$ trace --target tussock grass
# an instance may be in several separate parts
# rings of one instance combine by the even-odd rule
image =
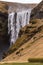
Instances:
[[[43,63],[43,58],[29,58],[28,61],[31,62],[38,62]]]

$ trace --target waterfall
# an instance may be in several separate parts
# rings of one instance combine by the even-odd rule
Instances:
[[[17,40],[20,29],[26,25],[29,24],[30,17],[31,9],[27,9],[29,10],[25,10],[17,12],[13,12],[9,14],[8,19],[8,34],[10,34],[10,45],[11,45],[17,41],[15,40]]]
[[[14,13],[10,13],[8,19],[8,34],[10,34],[10,45],[11,45],[15,42],[17,37],[15,36],[17,36],[16,33],[16,22],[15,17],[15,13],[13,12]]]

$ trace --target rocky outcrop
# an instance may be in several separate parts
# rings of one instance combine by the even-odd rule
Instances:
[[[39,5],[32,10],[31,14],[30,18],[31,16],[31,19],[38,19],[36,18],[41,19],[43,19],[43,0]]]
[[[0,9],[0,44],[3,44],[8,43],[8,8],[7,4],[1,3],[0,6],[1,4]]]

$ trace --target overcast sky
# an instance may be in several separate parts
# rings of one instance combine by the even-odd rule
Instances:
[[[1,1],[13,2],[24,3],[38,3],[42,1],[43,0],[0,0]]]

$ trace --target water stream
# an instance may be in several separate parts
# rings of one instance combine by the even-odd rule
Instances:
[[[30,17],[31,9],[26,9],[28,10],[25,10],[17,12],[13,12],[9,13],[8,20],[8,34],[10,34],[10,45],[11,45],[17,41],[15,40],[17,40],[20,29],[26,25],[29,24]]]

